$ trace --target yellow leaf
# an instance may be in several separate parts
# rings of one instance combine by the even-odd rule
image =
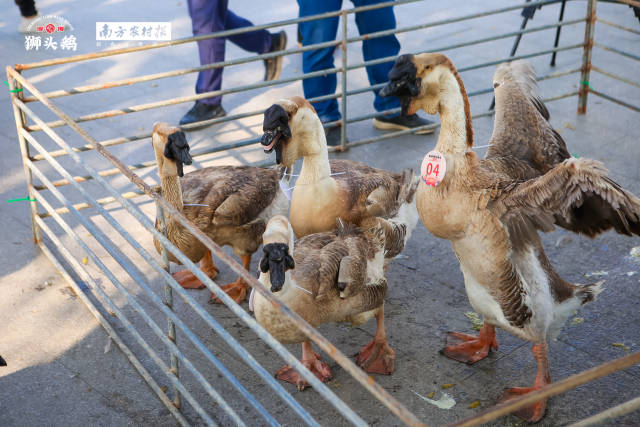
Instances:
[[[447,389],[452,387],[456,384],[443,384],[442,387],[443,389]]]
[[[88,259],[87,257],[83,257],[82,259],[82,263],[86,265],[87,263],[88,265]]]
[[[471,403],[468,407],[468,408],[472,409],[477,407],[479,406],[481,402],[479,401],[475,401]]]
[[[428,398],[432,399],[434,396],[435,392],[432,391],[432,392],[428,394]]]
[[[168,389],[168,387],[166,386],[162,386],[161,389],[162,392],[166,392]]]

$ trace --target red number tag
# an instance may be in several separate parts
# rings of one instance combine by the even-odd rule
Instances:
[[[437,186],[444,178],[446,171],[446,157],[441,153],[435,150],[429,152],[424,158],[421,167],[421,176],[426,185]]]

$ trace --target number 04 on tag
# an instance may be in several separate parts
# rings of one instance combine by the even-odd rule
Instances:
[[[440,184],[444,177],[446,172],[446,157],[441,153],[435,150],[429,152],[424,158],[421,167],[421,176],[426,185],[433,186]]]

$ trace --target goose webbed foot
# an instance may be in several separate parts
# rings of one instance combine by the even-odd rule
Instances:
[[[373,373],[385,375],[391,375],[395,369],[395,352],[389,345],[387,341],[384,320],[384,305],[376,312],[377,327],[376,334],[372,341],[363,348],[356,356],[356,364],[368,373]]]
[[[245,299],[249,285],[242,278],[238,277],[237,281],[224,285],[220,286],[223,292],[224,292],[234,300],[237,304],[241,304]],[[241,258],[243,267],[248,271],[250,271],[251,255],[243,255]],[[209,304],[223,304],[222,300],[217,297],[215,293],[212,293],[209,300]]]
[[[248,288],[250,287],[248,285],[243,279],[239,278],[234,282],[220,286],[223,292],[224,292],[234,300],[237,304],[241,304],[245,300]],[[214,304],[223,304],[222,300],[213,293],[212,293],[210,298],[209,303]]]
[[[495,327],[485,323],[477,336],[455,332],[449,332],[446,345],[440,352],[445,356],[452,359],[463,363],[472,364],[487,357],[491,349],[497,350],[498,346],[495,334]]]
[[[321,381],[325,383],[332,379],[333,375],[330,368],[312,348],[311,342],[307,341],[302,344],[303,352],[301,363]],[[275,376],[278,379],[296,385],[299,391],[303,391],[305,388],[310,387],[309,383],[294,368],[289,365],[287,365],[278,370]]]
[[[177,272],[172,275],[175,280],[179,283],[181,287],[188,289],[202,289],[206,287],[203,282],[199,279],[189,270],[187,269]],[[208,251],[200,262],[200,268],[212,281],[217,275],[219,270],[213,263],[210,250]]]
[[[538,370],[536,378],[533,387],[517,387],[505,389],[498,402],[504,402],[521,396],[541,388],[551,383],[548,359],[548,348],[546,343],[535,344],[531,350],[537,362]],[[530,406],[525,407],[513,412],[513,414],[529,422],[539,422],[545,415],[547,399],[543,399]]]
[[[356,364],[366,372],[385,375],[391,375],[395,369],[395,352],[389,345],[386,339],[380,340],[374,338],[371,342],[364,347],[356,356]]]

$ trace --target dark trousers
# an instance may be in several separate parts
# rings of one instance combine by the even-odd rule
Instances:
[[[35,7],[35,1],[33,0],[15,0],[15,2],[18,6],[20,10],[21,15],[24,17],[29,17],[33,16],[37,14],[37,11]]]
[[[193,34],[196,36],[225,30],[229,30],[254,25],[249,21],[236,15],[227,8],[228,0],[188,0],[188,8],[192,22]],[[199,51],[200,61],[202,65],[224,61],[225,55],[225,39],[229,40],[245,50],[259,54],[267,52],[271,45],[271,34],[265,30],[259,30],[227,37],[209,39],[197,42]],[[218,90],[221,89],[223,68],[216,68],[199,72],[196,86],[196,93],[200,93]],[[200,100],[200,102],[212,105],[220,105],[222,96],[217,96]]]
[[[379,9],[357,13],[355,17],[358,30],[361,35],[396,28],[395,16],[392,7]],[[323,19],[300,23],[299,27],[304,45],[308,45],[335,40],[339,21],[339,17]],[[363,56],[365,61],[397,55],[400,49],[400,44],[394,35],[384,36],[363,41]],[[303,72],[307,73],[334,67],[333,47],[303,52]],[[327,75],[303,80],[304,94],[306,98],[311,98],[335,93],[337,82],[336,73]],[[342,7],[342,0],[298,0],[301,17],[337,10]],[[341,119],[337,100],[333,99],[325,101],[312,103],[322,121],[326,122]],[[372,85],[388,81],[388,74],[393,65],[393,61],[385,63],[366,67],[367,74],[369,81]],[[396,97],[386,98],[381,98],[376,90],[375,95],[374,106],[377,111],[381,111],[399,107],[399,102]],[[387,0],[351,0],[356,7],[379,3]]]

